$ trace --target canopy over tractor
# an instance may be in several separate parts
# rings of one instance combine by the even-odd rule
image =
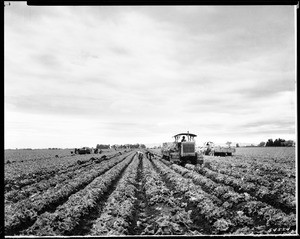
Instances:
[[[192,134],[188,132],[189,133],[181,133],[174,136],[173,137],[175,138],[175,142],[178,142],[181,135],[183,139],[183,135],[186,140],[185,136],[186,138],[187,136],[187,140],[190,141],[194,141],[194,137],[198,137],[196,136],[198,135]]]

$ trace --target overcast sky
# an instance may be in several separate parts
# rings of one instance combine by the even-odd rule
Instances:
[[[217,143],[236,142],[258,143],[271,138],[280,138],[296,140],[295,127],[296,118],[295,35],[295,25],[294,6],[177,6],[113,7],[101,6],[85,7],[67,6],[51,7],[27,6],[25,2],[11,2],[10,6],[5,7],[4,45],[5,61],[5,148],[93,147],[97,144],[156,143],[171,141],[174,134],[188,131],[197,135],[198,145],[209,140]]]

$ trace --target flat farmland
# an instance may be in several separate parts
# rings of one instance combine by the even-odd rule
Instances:
[[[233,157],[222,157],[204,156],[204,165],[197,171],[193,165],[188,164],[184,167],[172,164],[162,158],[158,149],[153,149],[154,157],[138,159],[136,150],[119,151],[111,150],[98,154],[80,155],[70,156],[70,150],[49,155],[44,151],[45,157],[35,155],[27,156],[26,160],[16,160],[10,151],[5,160],[16,161],[5,165],[5,235],[66,236],[153,235],[224,235],[297,234],[296,213],[296,181],[295,148],[238,148]],[[108,157],[100,161],[103,154]]]

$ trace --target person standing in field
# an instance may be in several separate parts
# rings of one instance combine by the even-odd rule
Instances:
[[[149,156],[150,152],[148,150],[145,154],[148,159],[149,159]]]
[[[143,153],[141,151],[137,151],[137,155],[139,159],[143,159]]]
[[[151,161],[151,157],[154,157],[154,154],[150,152],[148,152],[149,158]]]

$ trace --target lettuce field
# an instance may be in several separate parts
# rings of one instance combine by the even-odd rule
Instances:
[[[190,163],[183,167],[162,159],[159,149],[151,149],[155,156],[149,159],[144,155],[143,159],[138,158],[135,150],[106,150],[101,154],[71,155],[70,150],[6,150],[4,167],[5,227],[5,236],[85,236],[136,235],[224,235],[297,234],[296,197],[296,160],[294,147],[271,148],[237,148],[235,155],[231,157],[204,156],[204,163],[201,168],[196,170]]]

